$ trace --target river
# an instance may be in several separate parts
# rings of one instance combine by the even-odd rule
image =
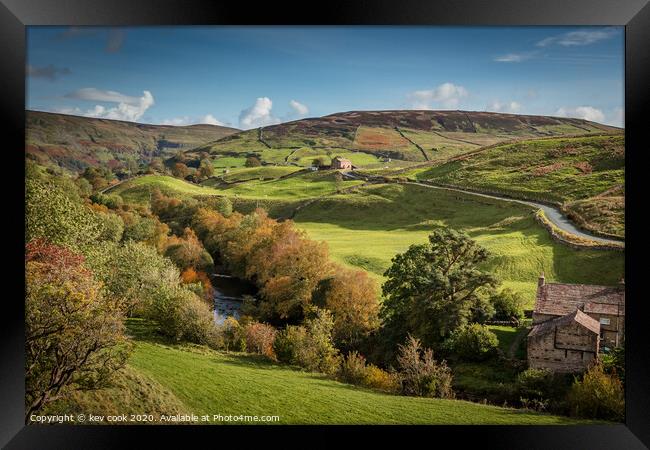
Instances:
[[[215,323],[220,324],[229,316],[239,319],[239,312],[245,295],[256,296],[257,290],[255,286],[247,281],[224,274],[213,274],[211,281],[214,292],[214,313]]]

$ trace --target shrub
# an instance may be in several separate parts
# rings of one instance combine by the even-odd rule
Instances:
[[[389,373],[372,364],[366,366],[366,359],[356,351],[350,351],[341,364],[338,373],[338,379],[347,383],[364,386],[370,388],[394,393],[399,391],[399,377],[395,374]]]
[[[601,355],[601,359],[605,373],[612,374],[618,377],[625,386],[625,352],[623,347],[614,348],[611,352]]]
[[[101,240],[105,240],[115,242],[119,242],[122,238],[124,230],[124,223],[122,218],[116,214],[112,213],[96,212],[97,215],[100,220],[101,228],[101,233],[98,239]]]
[[[459,357],[466,360],[479,361],[484,360],[495,354],[498,344],[498,338],[487,326],[474,323],[475,324],[463,325],[454,331],[445,343],[445,347]]]
[[[215,346],[215,341],[217,330],[215,330],[213,314],[209,306],[194,293],[184,288],[168,288],[164,286],[158,289],[149,312],[150,317],[160,325],[163,334],[177,341],[186,341],[194,343]]]
[[[105,205],[110,209],[117,209],[122,207],[124,203],[122,198],[117,194],[109,194],[95,193],[90,196],[90,200],[97,204]]]
[[[386,392],[395,393],[399,391],[400,385],[399,376],[396,374],[387,372],[374,365],[371,364],[366,366],[362,384],[367,387],[380,390]]]
[[[235,318],[231,317],[227,317],[224,322],[220,327],[224,348],[228,351],[245,351],[246,347],[246,340],[243,328]]]
[[[254,322],[247,325],[245,329],[246,348],[248,352],[260,354],[265,356],[271,359],[276,360],[275,354],[273,350],[273,346],[275,338],[277,332],[273,326],[261,323]]]
[[[602,363],[596,363],[587,370],[583,377],[582,381],[576,380],[571,388],[568,397],[569,406],[572,414],[580,417],[620,421],[624,420],[624,390],[621,382],[616,376],[605,373],[603,367]]]
[[[553,373],[547,369],[538,369],[530,368],[518,374],[515,384],[515,388],[521,402],[524,407],[529,407],[538,401],[545,405],[552,394],[554,379]],[[530,409],[539,409],[534,407]]]
[[[409,335],[405,343],[398,345],[399,353],[397,357],[398,366],[400,370],[399,375],[402,393],[406,395],[446,398],[453,398],[454,394],[452,388],[452,375],[450,370],[445,361],[437,362],[433,357],[433,353],[431,349],[422,349],[419,340]]]
[[[333,343],[332,336],[332,332],[334,323],[332,315],[329,311],[321,309],[316,309],[314,316],[305,321],[307,333],[306,338],[296,349],[296,358],[299,365],[311,371],[320,372],[327,374],[331,374],[336,372],[340,364],[340,357]]]
[[[363,384],[366,377],[366,359],[356,351],[350,351],[341,364],[338,375],[339,379],[344,382],[354,384]]]
[[[273,345],[273,349],[277,359],[282,362],[290,364],[297,364],[295,356],[297,347],[304,344],[301,343],[306,339],[306,329],[301,326],[288,326],[277,334]]]
[[[329,374],[336,373],[340,365],[340,356],[332,341],[333,318],[330,312],[322,309],[316,309],[313,317],[305,321],[305,326],[288,326],[278,334],[274,346],[274,350],[279,361],[297,365],[311,371]]]
[[[261,166],[261,162],[259,158],[255,156],[250,156],[246,158],[245,163],[245,167],[257,167]]]
[[[495,309],[495,314],[494,318],[497,320],[511,321],[520,321],[524,316],[523,310],[524,300],[523,296],[520,293],[516,292],[509,288],[505,288],[491,298],[492,303]]]

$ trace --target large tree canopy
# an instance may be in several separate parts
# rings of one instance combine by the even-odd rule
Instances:
[[[479,270],[478,265],[488,258],[488,252],[465,234],[447,228],[434,231],[429,237],[429,243],[410,246],[407,251],[394,257],[391,266],[384,275],[388,278],[382,288],[385,299],[381,309],[381,315],[384,325],[384,331],[390,342],[402,342],[408,334],[422,340],[425,346],[434,346],[439,343],[455,329],[466,322],[473,312],[482,302],[481,291],[488,287],[496,285],[496,279],[492,275]]]

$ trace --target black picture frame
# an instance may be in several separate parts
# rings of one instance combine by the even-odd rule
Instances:
[[[406,439],[414,433],[432,443],[453,442],[454,447],[470,440],[488,448],[627,449],[647,448],[650,444],[650,347],[647,333],[648,303],[643,295],[645,248],[642,227],[644,153],[648,151],[644,139],[650,103],[647,84],[650,78],[650,7],[647,0],[532,0],[356,1],[331,0],[319,3],[278,4],[273,2],[255,4],[201,0],[176,1],[170,0],[0,0],[0,68],[1,116],[4,130],[3,169],[4,204],[14,208],[3,220],[11,227],[4,238],[5,260],[1,338],[0,400],[2,404],[0,431],[0,445],[7,448],[134,448],[137,438],[147,438],[148,448],[156,443],[199,445],[199,439],[234,437],[243,442],[262,431],[266,442],[279,441],[283,447],[291,444],[290,431],[298,431],[305,436],[295,441],[302,446],[341,440],[349,431],[364,431],[367,446],[373,439],[380,443],[390,437]],[[179,426],[175,427],[24,425],[24,319],[23,290],[24,224],[17,219],[24,216],[24,197],[17,192],[23,178],[24,156],[17,150],[24,147],[25,99],[25,27],[31,25],[101,25],[120,26],[149,25],[210,25],[488,25],[625,25],[625,43],[626,235],[626,288],[628,297],[626,327],[626,418],[624,424],[583,426],[499,426],[353,427],[286,427],[250,428]]]

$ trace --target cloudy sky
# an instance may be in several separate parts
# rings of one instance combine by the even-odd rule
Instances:
[[[454,109],[577,117],[623,127],[624,113],[624,37],[622,27],[190,27],[84,28],[28,27],[27,109],[159,124],[182,125],[196,123],[224,124],[244,129],[349,110],[416,109]]]

